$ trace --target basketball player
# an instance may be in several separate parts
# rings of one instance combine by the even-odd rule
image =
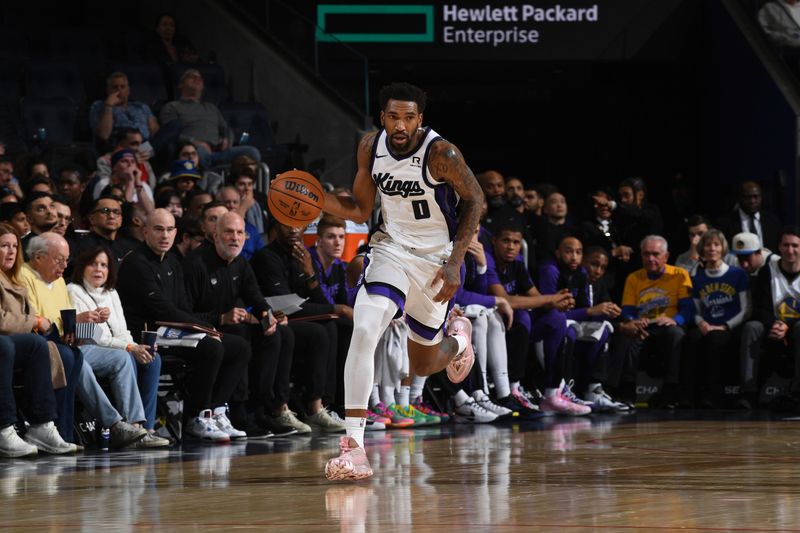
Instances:
[[[469,320],[463,317],[452,318],[444,336],[443,330],[452,298],[460,285],[464,256],[480,218],[482,191],[458,149],[431,129],[422,127],[426,96],[421,89],[406,83],[394,83],[381,89],[380,96],[382,131],[366,134],[359,143],[357,154],[358,167],[351,198],[325,194],[324,211],[357,222],[365,222],[372,214],[377,190],[381,198],[380,223],[370,240],[370,251],[365,261],[364,283],[357,295],[354,307],[354,330],[345,366],[345,421],[347,436],[340,439],[341,455],[328,461],[325,471],[329,480],[360,479],[373,475],[364,450],[363,439],[368,401],[373,386],[374,354],[378,341],[391,320],[405,311],[409,329],[408,350],[411,374],[426,376],[446,368],[451,381],[460,382],[468,375],[474,361]]]

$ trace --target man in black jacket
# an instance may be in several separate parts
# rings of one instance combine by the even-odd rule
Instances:
[[[781,224],[777,216],[770,212],[762,209],[762,191],[760,185],[753,181],[745,181],[740,186],[737,206],[732,212],[718,220],[717,226],[725,235],[730,243],[734,236],[742,231],[757,234],[763,246],[771,250],[776,250],[778,245],[778,236],[781,229]]]
[[[262,292],[267,296],[285,295],[294,293],[303,298],[308,298],[301,310],[292,316],[334,315],[352,320],[352,308],[346,305],[329,303],[326,299],[315,272],[311,255],[302,243],[303,228],[294,228],[277,223],[276,239],[253,256],[251,263]],[[337,377],[337,353],[338,333],[335,319],[313,321],[290,321],[290,327],[295,331],[295,376],[306,379],[307,424],[327,432],[345,432],[344,423],[327,411],[322,402],[329,404],[335,400]]]
[[[250,385],[251,403],[256,423],[276,435],[282,436],[311,431],[310,427],[296,419],[288,409],[291,364],[294,347],[294,335],[284,316],[279,326],[260,290],[255,275],[249,263],[241,254],[247,235],[242,217],[236,212],[227,212],[218,217],[212,234],[213,242],[207,242],[188,254],[183,263],[187,290],[195,312],[213,313],[210,323],[226,334],[234,334],[249,341],[254,354],[249,370],[249,379],[243,379],[231,402],[232,422],[240,427],[244,427],[251,438],[258,429],[248,421],[245,406],[248,380]],[[264,410],[269,410],[276,418],[267,418]]]
[[[119,272],[118,289],[131,333],[137,338],[148,324],[153,329],[156,321],[166,321],[192,323],[211,328],[211,321],[219,318],[216,312],[202,313],[192,312],[192,305],[186,292],[183,271],[176,255],[169,253],[176,234],[175,219],[167,210],[157,208],[148,218],[145,228],[145,241],[124,260]],[[194,348],[178,347],[161,347],[162,353],[184,358],[191,368],[186,380],[187,396],[184,407],[184,431],[192,437],[215,442],[225,442],[235,438],[247,438],[245,433],[234,428],[228,419],[226,404],[244,375],[252,354],[249,343],[237,335],[227,334],[223,336],[207,335]]]

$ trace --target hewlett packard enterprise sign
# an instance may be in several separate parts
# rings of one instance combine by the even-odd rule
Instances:
[[[367,55],[381,57],[398,57],[420,52],[430,59],[460,58],[489,59],[618,59],[630,56],[642,43],[643,36],[656,28],[681,0],[572,0],[529,3],[503,1],[493,2],[462,0],[462,2],[390,4],[325,3],[317,5],[317,40],[321,42],[339,41],[353,43]]]

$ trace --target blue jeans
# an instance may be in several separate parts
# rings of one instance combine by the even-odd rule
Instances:
[[[156,419],[157,405],[157,393],[159,384],[161,367],[161,359],[157,353],[154,360],[146,364],[137,363],[132,355],[130,356],[136,367],[138,388],[145,415],[146,421],[143,426],[148,429],[154,429]]]
[[[261,155],[258,149],[252,146],[243,145],[231,147],[224,151],[220,152],[208,152],[201,146],[197,147],[201,167],[206,170],[218,165],[230,164],[234,158],[240,155],[245,155],[257,161],[261,162]]]
[[[144,410],[137,386],[135,364],[126,350],[90,345],[82,345],[80,350],[84,357],[85,364],[80,374],[78,392],[82,402],[93,416],[99,420],[103,426],[109,428],[124,418],[130,423],[146,421]],[[97,381],[95,374],[100,377],[109,379],[111,390],[115,400],[120,407],[120,413],[116,410]]]
[[[10,336],[0,335],[0,429],[16,423],[17,419],[17,409],[12,388],[14,369],[22,369],[23,373],[24,393],[28,399],[29,409],[27,417],[30,424],[39,424],[56,420],[57,415],[55,399],[50,372],[49,352],[47,344],[43,337],[33,334],[18,334]]]

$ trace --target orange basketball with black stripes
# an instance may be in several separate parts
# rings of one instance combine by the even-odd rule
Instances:
[[[324,204],[324,197],[322,187],[317,179],[307,172],[295,169],[279,174],[271,183],[268,195],[268,207],[271,214],[282,224],[294,227],[305,226],[317,219]]]

